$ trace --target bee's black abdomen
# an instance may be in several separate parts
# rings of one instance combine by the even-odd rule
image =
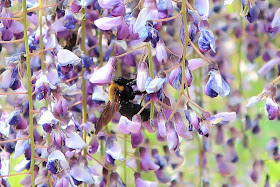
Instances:
[[[138,104],[135,104],[128,101],[122,101],[121,104],[119,111],[121,115],[126,116],[128,119],[132,120],[132,117],[140,111],[142,107]],[[149,119],[150,111],[147,109],[145,109],[140,113],[141,117],[141,121],[147,121]]]

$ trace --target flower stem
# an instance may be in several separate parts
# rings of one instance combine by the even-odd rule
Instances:
[[[180,12],[174,16],[168,18],[162,19],[158,19],[152,21],[156,22],[161,22],[168,21],[172,20],[176,18],[180,15],[181,15],[181,12]]]
[[[153,65],[152,57],[151,44],[149,43],[147,44],[148,54],[149,67],[150,77],[153,79],[154,78]],[[154,117],[154,103],[152,100],[150,107],[150,120],[152,121]]]
[[[85,67],[83,67],[82,72],[82,123],[85,124],[87,120],[87,111],[86,94],[86,81],[84,77]],[[81,49],[84,53],[85,51],[85,17],[84,17],[81,24],[82,25],[81,30],[81,36],[82,34],[81,41]],[[83,139],[86,144],[86,138],[87,134],[85,129],[83,129]],[[87,153],[87,148],[84,148],[84,157],[86,157]],[[84,15],[85,13],[85,9],[83,6],[81,11]],[[86,184],[85,185],[86,187]]]
[[[31,177],[31,181],[32,187],[35,187],[34,168],[34,164],[35,160],[34,161],[35,151],[35,146],[33,132],[33,115],[32,111],[33,107],[32,94],[32,87],[31,74],[31,70],[30,55],[28,41],[27,28],[27,11],[26,0],[23,0],[22,2],[23,12],[23,16],[24,36],[25,45],[26,57],[27,70],[28,82],[28,91],[29,111],[29,132],[31,148],[31,157],[30,170],[29,170]]]
[[[99,30],[99,36],[98,37],[99,41],[98,39],[99,43],[99,55],[100,65],[102,68],[103,64],[103,56],[102,41],[102,34],[103,34],[101,30]]]
[[[127,158],[127,136],[129,135],[124,134],[124,155],[125,161],[123,162],[126,162]],[[124,183],[127,184],[127,167],[126,169],[127,165],[125,164],[123,165],[124,175]]]
[[[114,57],[119,58],[120,58],[125,56],[135,51],[143,48],[147,46],[146,44],[138,47],[137,47],[134,49],[122,54]]]

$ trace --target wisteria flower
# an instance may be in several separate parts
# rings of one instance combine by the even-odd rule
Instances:
[[[117,61],[117,59],[113,57],[109,59],[109,60],[104,66],[97,70],[93,72],[93,73],[90,79],[88,80],[92,83],[96,85],[101,85],[99,86],[105,85],[111,83],[112,75],[112,74],[114,70],[114,66],[116,65]]]
[[[274,99],[275,95],[276,97],[276,87],[272,84],[266,84],[263,90],[258,96],[254,96],[249,99],[247,104],[246,107],[252,107],[257,103],[262,100],[266,100],[266,109],[268,113],[269,119],[269,120],[273,120],[278,116],[279,112],[279,106],[275,100]]]
[[[213,97],[217,97],[219,95],[223,97],[228,96],[230,92],[230,88],[227,82],[223,79],[221,75],[217,69],[213,68],[214,69],[210,69],[209,74],[209,79],[207,83],[204,88],[204,90],[205,94],[213,98]]]

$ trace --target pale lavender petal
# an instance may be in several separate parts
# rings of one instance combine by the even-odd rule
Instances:
[[[145,90],[145,85],[146,81],[148,78],[149,74],[148,67],[146,62],[140,62],[138,66],[136,81],[136,84],[139,90],[139,91],[144,92]]]
[[[135,186],[138,187],[157,187],[158,184],[156,182],[146,181],[142,180],[140,174],[141,173],[135,173]]]
[[[23,154],[28,146],[29,146],[29,140],[27,139],[28,140],[24,139],[26,140],[18,140],[15,147],[15,152],[13,158],[17,158]]]
[[[166,125],[167,134],[168,146],[170,150],[177,151],[179,148],[179,138],[174,128],[174,125],[172,121],[166,121],[165,127]]]
[[[192,134],[189,132],[183,121],[179,112],[176,112],[174,116],[176,124],[176,130],[177,134],[183,138],[188,140],[193,138]]]
[[[109,30],[120,25],[123,21],[123,17],[121,16],[117,16],[119,17],[103,17],[96,20],[94,22],[97,27],[103,30]]]
[[[272,25],[271,23],[272,28],[280,26],[280,8],[278,8],[278,10],[276,12],[272,21]]]
[[[10,31],[13,33],[19,33],[23,32],[24,28],[22,24],[19,22],[15,20],[14,20],[9,28],[9,32]]]
[[[229,162],[226,162],[224,159],[223,155],[219,154],[216,156],[216,160],[218,165],[219,171],[222,176],[226,176],[231,174],[236,170],[235,165]]]
[[[106,150],[106,154],[109,154],[113,159],[118,160],[123,160],[124,158],[122,154],[122,150],[120,144],[118,142],[114,141],[113,141]]]
[[[171,177],[164,172],[164,170],[160,169],[156,171],[155,172],[155,173],[159,182],[162,183],[167,183],[171,181]]]
[[[151,126],[150,121],[144,121],[146,122],[142,122],[143,127],[150,133],[154,133],[155,131],[153,127]]]
[[[222,122],[229,122],[235,119],[236,117],[236,112],[223,112],[216,114],[212,116],[209,118],[206,119],[209,120],[211,124],[216,124]]]
[[[57,58],[58,62],[60,66],[74,65],[75,66],[81,62],[81,59],[76,55],[72,52],[66,49],[60,49],[59,51],[58,49]]]
[[[192,71],[199,68],[203,66],[203,60],[201,58],[198,58],[194,59],[190,59],[188,62],[188,66],[191,71]]]
[[[62,18],[58,19],[51,25],[52,29],[54,29],[56,33],[61,32],[67,30],[67,28],[63,26],[63,23],[64,17],[60,17]]]
[[[115,5],[115,0],[98,0],[98,3],[101,8],[106,9],[112,9]]]
[[[268,62],[264,64],[266,65],[263,65],[261,69],[259,69],[258,73],[260,76],[264,76],[267,75],[268,72],[279,62],[280,58],[278,57],[272,59]]]
[[[264,94],[262,93],[257,96],[254,96],[249,99],[247,105],[244,107],[251,107],[258,103],[260,101],[264,98]]]
[[[204,17],[208,17],[209,15],[209,0],[195,0],[195,6],[199,15]]]
[[[85,183],[89,185],[94,184],[94,180],[90,173],[89,174],[89,169],[86,169],[84,165],[84,167],[78,165],[74,165],[71,169],[70,171],[70,175],[75,179],[78,181],[84,182]]]
[[[146,171],[155,171],[159,169],[159,166],[157,165],[153,162],[151,157],[147,152],[146,148],[142,147],[140,147],[140,151],[139,149],[141,159],[140,162],[142,168]]]
[[[279,114],[279,106],[272,98],[268,97],[266,100],[266,109],[268,113],[269,119],[269,120],[273,120],[277,118]]]
[[[165,82],[166,82],[166,78],[157,77],[151,80],[150,81],[150,77],[149,77],[146,82],[145,87],[146,92],[149,93],[154,93],[160,90]]]
[[[160,112],[162,113],[158,113],[157,118],[158,124],[157,122],[158,126],[158,130],[159,134],[161,137],[165,137],[167,136],[166,132],[166,128],[165,124],[167,119],[166,118],[164,114],[165,113]]]
[[[139,13],[135,22],[134,31],[135,33],[139,33],[140,30],[144,27],[145,27],[147,21],[149,20],[158,19],[158,12],[155,1],[151,1],[150,5],[147,5],[150,7],[145,7],[141,9],[140,13]],[[145,0],[144,2],[146,2]]]
[[[66,146],[72,149],[82,149],[86,147],[87,145],[79,135],[75,132],[70,132],[72,133],[68,133],[65,139],[65,146]]]
[[[167,62],[167,57],[168,59],[167,53],[166,51],[164,42],[161,40],[157,43],[156,50],[156,57],[159,62],[163,64]]]
[[[115,64],[116,66],[117,60],[115,57],[111,57],[108,62],[104,66],[99,69],[95,71],[94,72],[89,80],[91,83],[102,86],[102,85],[111,84],[112,74],[114,70],[114,68]]]

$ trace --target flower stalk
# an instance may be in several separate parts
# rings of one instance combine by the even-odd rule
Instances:
[[[28,20],[27,19],[27,11],[26,0],[22,1],[23,11],[23,16],[24,36],[25,45],[26,57],[27,72],[28,88],[28,93],[29,113],[29,131],[31,150],[31,158],[30,169],[31,181],[32,187],[35,187],[34,168],[35,158],[34,160],[35,152],[35,146],[33,132],[33,115],[32,111],[33,107],[32,94],[32,87],[31,74],[31,70],[30,55],[28,42],[27,27],[28,29],[27,24]]]

